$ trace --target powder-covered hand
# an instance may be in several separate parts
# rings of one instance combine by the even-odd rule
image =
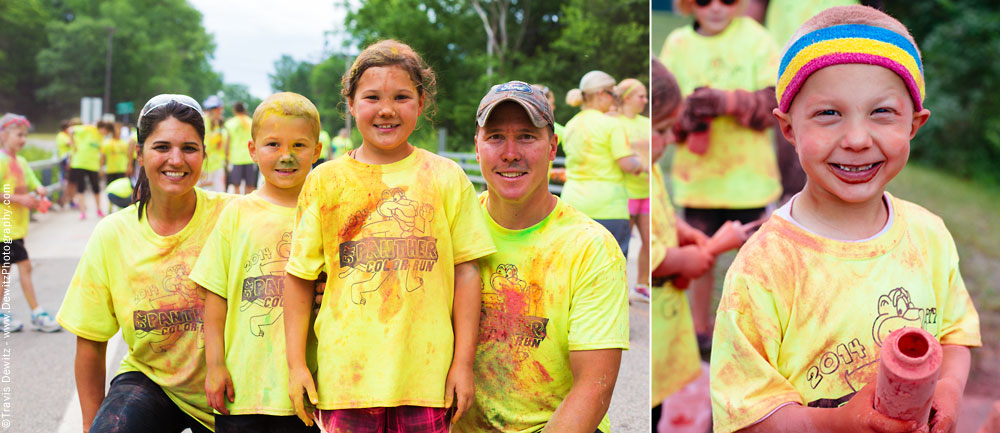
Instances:
[[[962,392],[958,383],[952,378],[943,378],[938,381],[932,398],[930,426],[930,433],[952,433],[956,432],[958,411],[962,398]]]
[[[838,412],[835,418],[838,431],[851,432],[907,433],[920,431],[920,423],[913,421],[902,421],[885,416],[874,409],[874,403],[876,382],[872,381],[855,394],[846,404],[833,410]]]
[[[446,385],[445,406],[449,408],[458,405],[451,421],[454,425],[468,410],[471,406],[475,397],[474,390],[474,376],[471,365],[462,365],[462,363],[455,363],[449,370],[446,380]]]
[[[686,98],[686,105],[685,114],[694,118],[715,117],[726,114],[726,109],[727,91],[705,87],[698,87]]]

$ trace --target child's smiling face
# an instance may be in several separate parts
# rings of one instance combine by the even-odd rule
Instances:
[[[808,180],[803,193],[847,204],[858,204],[881,199],[887,183],[898,174],[907,161],[910,141],[931,114],[927,109],[916,112],[910,95],[902,79],[890,70],[879,66],[860,64],[840,64],[821,69],[810,76],[796,95],[787,114],[775,109],[783,133],[795,146]]]
[[[707,36],[713,36],[718,34],[725,30],[736,16],[738,16],[740,11],[738,7],[739,1],[734,1],[727,4],[720,0],[711,0],[709,4],[702,6],[698,5],[697,2],[692,1],[693,10],[693,14],[699,25],[697,32],[702,35]]]
[[[358,81],[356,91],[353,98],[349,103],[350,112],[356,119],[357,126],[364,140],[363,145],[371,146],[370,151],[384,155],[406,156],[409,152],[408,146],[404,146],[409,136],[416,127],[417,120],[422,111],[424,101],[407,71],[399,66],[377,66],[366,69]]]
[[[312,126],[306,119],[272,114],[264,118],[255,138],[250,144],[250,152],[255,162],[257,162],[262,175],[269,184],[281,189],[301,188],[313,162],[318,159],[320,147]]]

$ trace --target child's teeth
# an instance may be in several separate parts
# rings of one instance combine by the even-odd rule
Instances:
[[[872,168],[877,164],[875,163],[862,166],[846,166],[837,164],[838,168],[839,168],[845,171],[852,172],[858,172],[867,170]]]

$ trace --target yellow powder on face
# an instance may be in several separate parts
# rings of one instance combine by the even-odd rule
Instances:
[[[305,97],[299,94],[291,92],[280,92],[270,96],[258,106],[254,112],[251,130],[251,135],[255,140],[265,117],[276,116],[283,118],[298,118],[306,120],[310,124],[314,137],[317,142],[321,128],[319,114],[314,104]]]

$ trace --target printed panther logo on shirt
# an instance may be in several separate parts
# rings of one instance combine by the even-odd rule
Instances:
[[[829,375],[839,376],[841,371],[844,379],[853,392],[836,399],[818,399],[807,404],[811,407],[836,408],[849,401],[864,385],[877,378],[878,361],[857,338],[845,343],[840,343],[820,356],[817,363],[807,371],[807,380],[813,390]],[[936,307],[924,308],[915,306],[908,291],[902,287],[898,287],[879,297],[876,308],[877,314],[871,330],[874,344],[880,348],[883,341],[891,332],[904,327],[921,328],[935,334],[939,320]]]
[[[151,349],[158,353],[165,352],[174,346],[185,332],[199,332],[199,347],[203,347],[203,324],[204,296],[195,283],[188,279],[189,271],[184,263],[168,267],[160,281],[160,287],[150,287],[137,293],[137,297],[147,302],[152,308],[145,310],[139,309],[133,310],[133,325],[137,338],[146,338],[150,335],[165,337],[149,341]]]
[[[378,291],[385,281],[398,272],[406,273],[398,280],[406,292],[412,292],[423,286],[424,280],[420,275],[432,270],[438,258],[437,239],[431,235],[431,222],[435,215],[434,206],[407,198],[403,188],[390,188],[382,191],[380,199],[373,210],[363,209],[351,216],[352,220],[363,221],[359,235],[352,240],[342,242],[339,247],[341,271],[338,276],[343,280],[356,272],[371,274],[362,280],[351,284],[351,301],[362,306],[367,303],[366,293]]]
[[[283,233],[281,238],[276,244],[274,248],[266,247],[254,253],[243,266],[243,271],[249,275],[258,274],[244,279],[241,294],[240,313],[251,310],[249,321],[251,334],[258,337],[264,337],[266,327],[270,327],[280,320],[283,313],[283,296],[285,269],[290,253],[292,235],[290,231]]]
[[[510,264],[501,264],[491,276],[488,289],[483,290],[482,301],[480,342],[494,341],[508,344],[514,353],[515,360],[522,361],[528,357],[528,350],[538,347],[547,336],[547,328],[548,318],[538,316],[538,309],[543,290],[539,285],[519,279],[517,266]]]

